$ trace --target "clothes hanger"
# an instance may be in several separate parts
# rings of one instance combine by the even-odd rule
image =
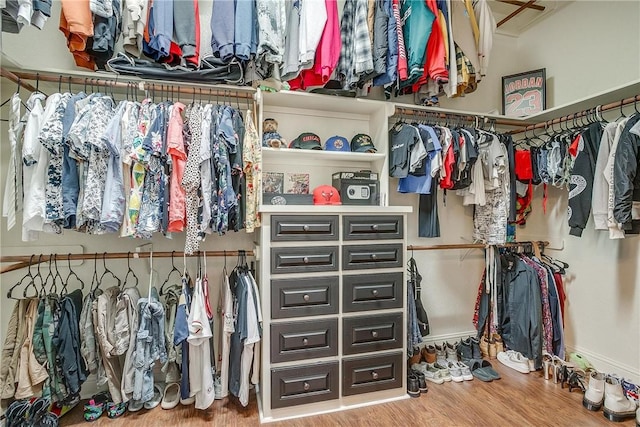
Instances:
[[[52,259],[54,256],[52,253],[49,257],[48,265],[49,269],[48,273],[45,277],[43,285],[43,290],[44,288],[45,295],[52,293],[55,286],[55,278],[53,272],[53,266]],[[51,278],[51,284],[48,283]],[[48,293],[46,289],[48,285]]]
[[[103,263],[104,273],[100,276],[99,281],[99,286],[101,286],[103,278],[108,274],[110,275],[116,280],[117,284],[116,286],[119,287],[121,286],[121,281],[111,270],[107,268],[106,263],[106,252],[104,252],[102,257]]]
[[[620,100],[620,106],[619,104],[620,111],[620,115],[615,121],[617,122],[624,118],[627,118],[623,111],[623,100]]]
[[[44,295],[44,281],[41,274],[40,267],[42,259],[42,255],[41,253],[38,257],[37,271],[33,281],[24,289],[23,295],[26,299],[26,294],[27,290],[30,286],[31,285],[33,286],[35,291],[36,291],[36,295],[33,297],[39,297],[43,295]],[[38,278],[40,282],[40,287],[37,286],[35,282],[36,277],[37,278]]]
[[[17,287],[21,285],[25,279],[30,279],[28,280],[33,281],[33,277],[31,272],[31,268],[35,255],[31,255],[30,260],[29,258],[28,270],[26,274],[15,284],[8,290],[7,294],[7,298],[10,299],[18,300],[19,299],[12,296],[12,291]]]
[[[131,252],[127,252],[127,265],[128,269],[126,274],[123,280],[121,290],[123,290],[127,288],[128,287],[127,283],[130,275],[135,281],[133,286],[134,288],[138,286],[139,280],[137,276],[133,270],[131,269],[130,262]]]
[[[74,276],[78,282],[80,282],[81,286],[80,290],[83,290],[85,285],[82,279],[72,270],[71,265],[71,255],[69,252],[68,257],[68,264],[69,272],[67,276],[64,280],[63,290],[64,289],[66,293],[67,282],[68,283],[71,276]]]
[[[92,299],[95,299],[96,293],[99,287],[99,279],[97,273],[97,253],[94,253],[94,271],[92,276],[92,280],[90,286],[90,292]]]
[[[178,280],[180,279],[182,275],[180,271],[176,268],[174,261],[174,255],[175,251],[172,251],[171,256],[171,260],[172,268],[168,274],[168,275],[165,281],[163,282],[159,291],[159,295],[162,296],[164,293],[164,286],[168,284],[170,279],[173,272],[176,272],[178,275]]]

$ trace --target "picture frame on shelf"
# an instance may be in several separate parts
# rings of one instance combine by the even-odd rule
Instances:
[[[546,68],[539,69],[506,76],[502,76],[502,111],[505,116],[518,117],[524,117],[539,113],[546,109]]]

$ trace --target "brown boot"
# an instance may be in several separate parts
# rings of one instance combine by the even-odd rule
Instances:
[[[496,349],[496,353],[503,352],[504,352],[504,345],[502,339],[500,335],[496,333],[495,332],[492,336],[493,340],[494,340]]]
[[[437,359],[437,355],[435,347],[432,345],[426,345],[422,350],[422,357],[425,362],[430,363],[435,363]]]
[[[409,361],[409,366],[414,365],[412,364],[420,363],[421,359],[421,351],[419,347],[414,347],[412,356],[410,354]]]

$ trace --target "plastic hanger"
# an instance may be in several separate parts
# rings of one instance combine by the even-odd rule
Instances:
[[[164,288],[169,282],[172,274],[174,272],[178,274],[178,279],[179,281],[182,275],[183,275],[176,267],[174,261],[174,255],[175,251],[172,251],[171,256],[171,260],[172,268],[168,274],[168,275],[165,281],[163,282],[159,291],[159,295],[161,296],[165,293]]]
[[[10,299],[18,300],[18,298],[17,298],[12,295],[12,291],[17,287],[21,285],[25,279],[29,279],[32,283],[33,279],[33,276],[31,272],[31,268],[35,255],[31,255],[30,259],[29,260],[28,270],[26,274],[15,284],[8,290],[7,294],[7,298]]]
[[[122,285],[122,290],[126,289],[128,286],[128,282],[130,274],[131,276],[135,281],[133,285],[134,288],[138,286],[139,280],[133,269],[131,268],[130,264],[131,252],[127,252],[127,268],[128,266],[127,272],[123,280]]]

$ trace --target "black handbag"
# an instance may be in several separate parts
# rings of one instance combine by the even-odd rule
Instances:
[[[244,85],[244,77],[242,65],[235,59],[226,64],[221,60],[212,56],[201,59],[201,63],[199,69],[190,69],[186,67],[178,66],[170,66],[166,64],[159,63],[145,59],[133,58],[121,53],[108,61],[108,69],[119,74],[132,75],[144,78],[164,80],[189,81],[194,82],[221,83],[235,85]]]
[[[418,271],[415,259],[412,256],[408,262],[409,272],[409,285],[413,286],[418,325],[422,336],[424,337],[430,335],[430,330],[428,316],[421,299],[421,285],[422,277]]]

